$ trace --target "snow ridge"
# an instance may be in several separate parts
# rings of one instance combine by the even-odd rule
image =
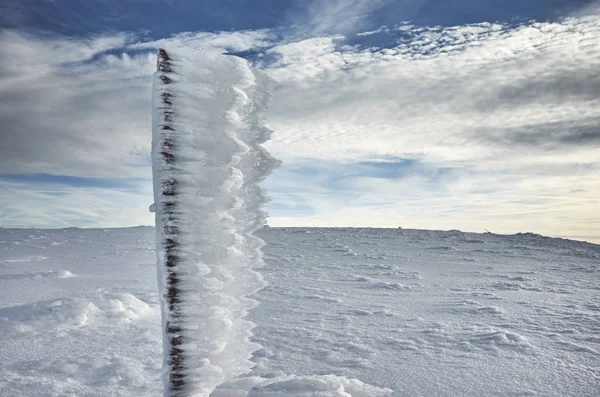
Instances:
[[[265,243],[252,233],[264,225],[266,216],[262,208],[267,198],[258,185],[278,163],[259,145],[270,138],[270,132],[261,122],[260,113],[266,105],[271,87],[270,81],[241,58],[225,55],[218,49],[189,50],[181,49],[160,49],[153,87],[153,145],[152,152],[155,202],[156,206],[156,235],[159,291],[161,295],[164,355],[163,370],[164,395],[169,397],[188,396],[207,397],[219,384],[248,371],[253,365],[248,359],[259,346],[248,341],[254,324],[243,319],[256,302],[248,296],[265,286],[262,277],[252,269],[262,264],[261,248]]]

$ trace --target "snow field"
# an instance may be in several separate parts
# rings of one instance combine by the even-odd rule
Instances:
[[[253,296],[261,302],[246,318],[256,324],[252,341],[263,347],[253,354],[254,370],[219,386],[212,396],[346,396],[376,396],[391,388],[393,397],[466,396],[596,396],[600,382],[600,246],[533,235],[504,236],[412,230],[380,229],[293,229],[267,228],[257,233],[265,240],[265,265],[261,270],[270,285]],[[0,230],[0,396],[153,396],[161,394],[160,368],[162,364],[160,314],[154,258],[154,231],[151,227],[126,229]],[[30,277],[68,269],[75,277]],[[401,284],[407,288],[381,288],[380,283]],[[349,249],[357,255],[344,255]],[[453,249],[429,249],[444,246]]]
[[[156,279],[152,228],[83,231],[72,228],[52,231],[28,230],[0,230],[0,334],[2,338],[0,345],[0,396],[143,396],[160,394],[161,337],[159,304],[155,285]]]
[[[265,249],[267,266],[262,269],[270,285],[256,295],[261,304],[249,315],[258,325],[254,339],[266,348],[254,357],[258,365],[254,372],[263,376],[292,372],[296,374],[335,373],[394,390],[393,396],[596,396],[600,382],[600,352],[596,335],[600,331],[599,292],[600,249],[596,245],[527,234],[511,236],[479,235],[456,231],[442,232],[390,229],[276,229],[259,232],[269,243]]]

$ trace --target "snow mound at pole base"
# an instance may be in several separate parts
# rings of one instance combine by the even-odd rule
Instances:
[[[163,375],[166,396],[208,396],[219,384],[248,371],[253,365],[249,359],[259,346],[249,341],[254,324],[243,319],[256,302],[248,296],[265,286],[262,276],[252,269],[262,264],[261,248],[265,243],[252,233],[264,225],[266,216],[262,208],[267,199],[258,185],[278,163],[260,145],[269,138],[270,132],[261,122],[260,113],[266,105],[271,87],[270,81],[241,58],[224,55],[221,50],[160,49],[153,87],[153,144],[152,153],[156,220],[158,279],[162,307],[164,356]]]
[[[380,388],[366,384],[358,380],[334,375],[306,376],[287,375],[269,379],[257,377],[240,378],[227,383],[214,392],[210,397],[383,397],[391,394],[392,390],[385,388]]]

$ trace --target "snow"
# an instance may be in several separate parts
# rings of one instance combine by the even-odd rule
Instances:
[[[153,147],[152,152],[156,224],[156,247],[164,336],[164,354],[163,375],[166,397],[183,396],[207,397],[219,384],[249,371],[252,366],[251,355],[259,346],[249,340],[254,324],[243,319],[257,303],[248,296],[265,286],[262,276],[253,269],[263,264],[260,248],[265,244],[252,233],[264,225],[266,216],[262,208],[267,199],[258,185],[277,163],[260,145],[270,137],[270,131],[263,126],[259,113],[263,110],[270,95],[270,81],[241,58],[225,55],[218,49],[194,50],[179,48],[158,51],[158,70],[154,76],[153,103]]]
[[[401,229],[327,229],[265,228],[257,234],[266,241],[263,272],[268,286],[253,296],[259,303],[246,317],[256,325],[252,342],[261,348],[253,354],[251,372],[221,385],[212,395],[216,397],[317,396],[380,396],[392,389],[391,396],[597,396],[600,377],[600,245],[525,234],[509,236]],[[161,393],[162,342],[159,298],[157,294],[153,227],[115,229],[64,229],[60,230],[0,229],[0,382],[1,396],[155,396]]]

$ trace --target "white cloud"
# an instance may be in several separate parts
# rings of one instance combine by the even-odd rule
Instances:
[[[264,46],[268,37],[268,30],[234,32],[181,34],[168,39],[151,42],[130,44],[134,39],[132,35],[121,34],[84,40],[71,40],[63,38],[41,38],[14,31],[0,31],[0,118],[3,122],[0,173],[49,173],[80,176],[121,177],[150,177],[148,156],[140,153],[149,153],[151,140],[151,117],[150,112],[151,76],[155,69],[156,58],[153,52],[139,51],[163,45],[172,46],[218,46],[237,51]]]
[[[149,78],[154,68],[154,57],[149,55],[129,56],[125,54],[118,56],[105,53],[123,46],[126,40],[124,34],[87,41],[47,40],[4,30],[0,35],[0,56],[3,60],[0,70],[0,118],[3,122],[0,173],[49,173],[82,176],[127,176],[149,177],[149,170],[130,165],[140,161],[134,149],[149,150],[150,146],[150,93]]]
[[[4,61],[2,66],[6,68],[13,67],[9,70],[21,70],[28,67],[37,67],[41,65],[55,66],[65,63],[86,61],[98,54],[107,51],[123,47],[130,37],[126,34],[121,33],[108,36],[76,40],[65,38],[44,39],[13,30],[2,30],[0,38],[2,45],[1,49]]]
[[[153,42],[135,44],[133,36],[119,35],[83,41],[37,38],[10,31],[0,33],[0,99],[0,117],[3,123],[0,173],[45,173],[86,176],[149,178],[150,118],[150,79],[156,58],[142,49],[166,45],[206,46],[215,45],[237,51],[266,48],[258,63],[279,83],[266,120],[275,133],[266,147],[292,168],[321,163],[326,171],[331,164],[352,169],[357,161],[413,159],[423,168],[396,180],[360,174],[344,180],[343,185],[331,186],[327,176],[299,178],[285,168],[270,180],[276,204],[288,209],[275,211],[270,224],[314,225],[399,226],[513,232],[527,230],[556,235],[598,236],[598,217],[600,126],[600,18],[587,15],[554,23],[532,23],[524,27],[490,24],[444,28],[403,25],[371,32],[370,40],[378,34],[398,33],[398,43],[388,48],[365,48],[344,45],[342,36],[315,37],[297,42],[276,45],[269,31],[188,33]],[[121,202],[135,214],[135,200],[142,210],[129,221],[144,224],[150,193],[112,193],[104,197],[98,188],[90,196],[69,188],[60,200],[23,186],[13,187],[7,200],[17,200],[19,190],[24,191],[22,203],[13,204],[14,213],[24,218],[28,207],[42,224],[73,206],[84,216],[86,200],[94,208],[121,208]],[[101,213],[95,222],[104,225],[120,219]],[[443,178],[433,177],[439,169],[450,170]],[[42,203],[58,212],[43,210]]]
[[[308,16],[309,20],[304,29],[309,29],[311,32],[304,32],[311,35],[330,34],[347,34],[355,32],[361,29],[367,23],[369,15],[375,10],[390,2],[390,0],[313,0],[308,7],[309,14]]]
[[[519,155],[525,150],[530,154],[532,147],[524,147],[525,140],[517,142],[526,128],[534,134],[537,126],[545,127],[549,145],[576,139],[578,130],[588,129],[587,139],[594,139],[593,129],[600,119],[600,79],[595,71],[600,67],[599,18],[589,17],[581,19],[570,19],[562,23],[533,24],[512,29],[504,26],[485,24],[475,26],[414,30],[412,39],[389,49],[375,51],[336,46],[333,38],[322,38],[276,47],[269,52],[280,55],[279,61],[266,69],[280,83],[275,100],[269,111],[269,124],[277,133],[269,147],[283,159],[318,158],[345,160],[390,156],[399,157],[418,157],[435,163],[484,161],[502,152]],[[561,134],[551,133],[552,127],[563,129]],[[570,144],[569,151],[580,149]],[[510,145],[499,145],[501,140]]]
[[[273,39],[273,33],[268,29],[257,30],[212,32],[185,32],[174,35],[170,38],[147,42],[139,42],[130,46],[130,48],[137,49],[150,49],[159,48],[163,46],[171,46],[192,48],[213,47],[221,48],[235,52],[238,52],[270,46]]]
[[[514,27],[496,24],[481,24],[472,26],[420,28],[408,25],[398,26],[404,38],[391,48],[379,49],[342,46],[338,38],[324,37],[278,46],[268,51],[279,58],[265,68],[280,83],[267,119],[275,134],[267,146],[276,156],[291,164],[320,161],[337,162],[351,169],[354,162],[368,160],[413,159],[432,167],[454,169],[445,182],[432,182],[417,175],[399,180],[360,178],[345,182],[354,186],[350,193],[324,184],[310,188],[320,193],[294,194],[293,199],[304,204],[301,218],[276,211],[270,223],[274,225],[403,226],[435,228],[456,228],[478,231],[488,228],[500,232],[535,231],[555,235],[583,236],[600,241],[600,220],[595,214],[598,207],[600,162],[600,53],[600,17],[587,16],[554,23],[536,23]],[[328,199],[341,196],[348,197],[336,208]]]
[[[0,224],[4,227],[46,227],[51,228],[76,226],[81,227],[115,227],[145,225],[150,225],[154,223],[153,214],[149,213],[148,208],[152,201],[151,196],[151,183],[140,183],[137,189],[100,188],[96,187],[73,187],[49,183],[40,183],[32,184],[21,182],[12,182],[2,181],[3,188],[0,192],[0,200],[3,204],[0,210]]]
[[[144,178],[135,191],[108,187],[75,187],[59,183],[48,184],[39,182],[2,182],[0,225],[50,227],[79,226],[94,227],[127,226],[153,223],[153,218],[147,211],[152,201],[150,160],[151,130],[151,78],[157,60],[153,52],[139,50],[159,45],[218,45],[229,49],[242,50],[261,44],[266,32],[226,32],[221,34],[201,33],[194,35],[181,35],[159,43],[130,44],[134,39],[132,35],[120,34],[83,40],[52,37],[44,38],[8,30],[0,30],[0,119],[2,123],[0,153],[0,174],[49,174],[81,177],[126,178]]]
[[[344,187],[328,187],[315,180],[309,191],[291,195],[291,203],[303,209],[297,213],[293,211],[273,211],[273,217],[268,221],[271,226],[331,226],[428,228],[440,230],[457,229],[467,231],[482,232],[487,229],[497,233],[512,233],[530,231],[553,236],[570,237],[600,242],[598,207],[600,203],[598,196],[597,177],[600,167],[590,169],[559,173],[552,175],[507,174],[503,175],[456,170],[435,182],[426,174],[417,173],[402,179],[393,179],[357,177],[345,181]],[[279,198],[285,194],[274,193],[274,198],[279,202],[286,202]]]

